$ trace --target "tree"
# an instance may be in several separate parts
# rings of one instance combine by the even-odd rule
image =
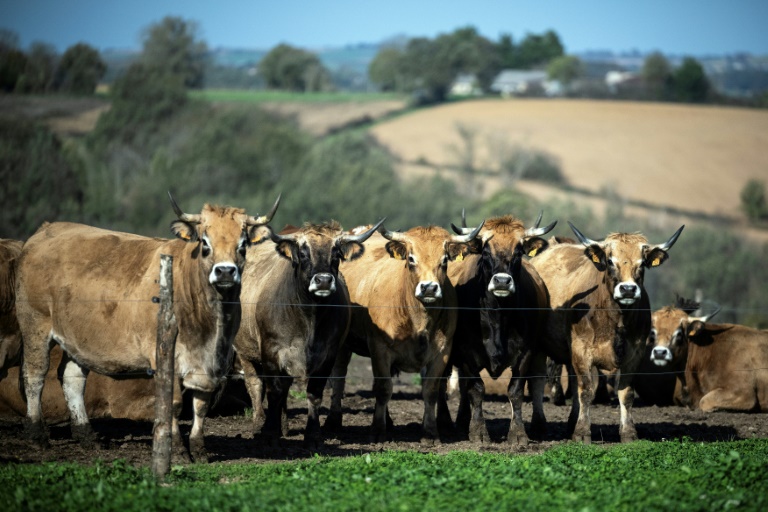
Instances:
[[[710,83],[700,63],[695,59],[687,56],[683,61],[680,67],[676,69],[673,75],[674,90],[678,101],[694,103],[701,103],[707,101],[709,98],[711,88]]]
[[[499,59],[499,64],[501,69],[516,69],[520,67],[518,49],[515,45],[512,36],[508,34],[502,34],[497,45],[497,52]]]
[[[79,94],[92,94],[106,70],[106,65],[100,56],[98,51],[84,43],[79,43],[66,50],[61,59],[57,72],[57,81],[58,89],[64,92]]]
[[[401,49],[394,47],[385,47],[380,49],[369,65],[368,70],[368,75],[371,82],[379,86],[382,91],[401,91],[405,90],[405,78],[402,72],[404,53]]]
[[[269,88],[288,90],[301,92],[322,90],[328,87],[330,82],[328,73],[322,65],[318,57],[313,53],[285,44],[281,44],[269,51],[259,63],[258,69]]]
[[[557,80],[566,86],[583,75],[583,68],[581,60],[574,56],[560,56],[551,60],[547,68],[548,77],[552,80]]]
[[[641,74],[649,94],[652,99],[663,100],[667,100],[671,99],[672,91],[672,73],[670,63],[661,52],[653,52],[645,58],[642,69]]]
[[[167,16],[159,23],[150,26],[144,31],[143,48],[141,59],[146,67],[157,71],[162,70],[168,73],[182,77],[182,82],[185,87],[193,89],[203,88],[208,50],[205,42],[197,39],[197,24],[179,17]]]
[[[765,183],[754,179],[748,181],[741,191],[740,196],[742,209],[750,220],[756,221],[768,217],[768,203],[766,199]]]
[[[558,35],[554,31],[550,30],[541,35],[529,34],[523,39],[518,48],[519,64],[521,68],[531,68],[543,65],[551,60],[564,54],[564,49]]]
[[[58,64],[59,56],[54,47],[48,43],[36,42],[31,45],[27,58],[26,66],[17,86],[17,90],[21,92],[34,93],[45,93],[50,92],[53,88]]]
[[[0,29],[0,90],[10,92],[14,90],[19,79],[22,75],[26,65],[27,57],[18,47],[18,36],[15,32],[5,29]]]

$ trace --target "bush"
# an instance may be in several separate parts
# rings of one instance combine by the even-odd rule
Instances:
[[[748,181],[742,189],[740,196],[742,209],[750,220],[756,221],[768,218],[768,204],[766,200],[765,183],[754,179]]]

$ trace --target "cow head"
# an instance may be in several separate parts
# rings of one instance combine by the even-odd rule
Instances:
[[[623,306],[632,306],[641,296],[645,269],[660,266],[668,257],[668,250],[673,246],[685,226],[681,226],[665,243],[658,245],[649,245],[647,240],[642,234],[614,233],[609,235],[601,242],[594,241],[584,236],[574,225],[569,222],[570,227],[580,242],[586,247],[585,254],[594,264],[598,270],[605,273],[605,281],[613,291],[613,300]]]
[[[500,298],[508,297],[515,292],[515,278],[519,278],[521,262],[524,254],[532,257],[547,247],[548,243],[541,237],[555,227],[557,220],[542,229],[538,227],[541,220],[540,214],[535,226],[526,229],[521,221],[510,215],[489,219],[485,224],[479,235],[472,243],[476,251],[481,253],[480,266],[480,279],[487,284],[487,291],[494,296]],[[462,212],[462,229],[450,224],[456,233],[463,235],[471,233],[475,228],[467,228],[464,212]]]
[[[692,312],[699,308],[699,303],[678,299],[676,306],[667,306],[653,313],[652,318],[652,328],[648,341],[651,362],[660,367],[675,366],[679,363],[684,364],[687,358],[688,341],[694,338],[703,330],[705,323],[719,312],[719,307],[713,312],[707,315],[699,317],[690,316]]]
[[[169,191],[171,204],[178,218],[171,223],[171,231],[177,238],[196,245],[192,255],[197,259],[210,284],[220,293],[233,289],[240,285],[242,271],[245,261],[246,248],[252,243],[261,239],[265,236],[266,225],[272,218],[280,202],[279,196],[268,214],[263,216],[249,216],[240,208],[205,205],[200,214],[185,214],[178,206]]]
[[[270,232],[270,238],[275,244],[276,251],[283,257],[291,261],[301,283],[306,286],[309,293],[320,298],[328,297],[336,291],[336,281],[338,277],[338,268],[340,261],[351,261],[362,255],[364,251],[363,244],[385,220],[384,219],[363,233],[356,234],[343,233],[341,226],[335,221],[319,225],[307,224],[289,234],[277,234]]]
[[[438,226],[415,227],[404,233],[387,231],[383,226],[379,228],[380,234],[390,241],[384,246],[390,257],[404,261],[407,269],[415,282],[415,297],[424,304],[431,304],[442,298],[442,287],[447,277],[447,266],[449,261],[477,250],[477,246],[471,244],[482,228],[483,222],[476,228],[466,235],[452,235],[446,230]]]

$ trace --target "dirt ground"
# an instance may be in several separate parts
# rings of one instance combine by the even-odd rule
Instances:
[[[481,444],[450,437],[431,447],[420,443],[420,427],[423,409],[419,387],[414,374],[402,374],[396,379],[390,410],[395,425],[391,442],[371,443],[368,434],[374,407],[369,359],[355,357],[350,367],[344,403],[344,428],[339,435],[326,438],[324,446],[313,452],[303,446],[303,431],[306,419],[305,400],[292,397],[289,402],[289,435],[276,443],[270,443],[260,435],[254,435],[251,422],[244,410],[224,416],[213,415],[207,419],[205,440],[211,462],[238,463],[264,463],[302,459],[320,455],[338,457],[393,450],[409,450],[437,454],[466,450],[496,453],[538,453],[566,442],[566,428],[569,406],[557,406],[545,401],[545,411],[549,422],[547,437],[542,442],[532,442],[527,446],[512,446],[505,441],[510,421],[510,407],[505,396],[487,395],[484,410],[491,443]],[[50,425],[51,447],[43,451],[33,449],[23,440],[20,422],[0,423],[0,462],[36,463],[49,461],[89,463],[122,459],[133,465],[150,465],[152,449],[152,423],[117,419],[93,420],[93,426],[104,442],[100,449],[85,450],[71,440],[67,424]],[[656,442],[688,437],[696,441],[706,442],[768,437],[768,423],[764,414],[722,413],[707,414],[678,407],[643,406],[638,399],[633,410],[639,438]],[[594,405],[591,412],[593,443],[601,445],[619,444],[617,403]],[[523,412],[527,427],[531,414],[531,403],[525,402]],[[192,422],[187,418],[181,422],[184,437],[189,434]],[[459,399],[453,396],[448,404],[454,419]],[[330,393],[327,389],[324,404],[329,405]],[[327,411],[324,407],[322,422]]]

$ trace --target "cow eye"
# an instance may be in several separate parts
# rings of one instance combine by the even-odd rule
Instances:
[[[441,261],[441,265],[442,267],[446,267],[448,265],[448,261],[449,261],[448,255],[444,255]]]
[[[416,261],[413,255],[411,254],[409,254],[408,258],[408,262],[409,266],[415,267],[416,265]]]
[[[207,257],[209,256],[211,252],[211,247],[206,237],[202,238],[202,255],[203,257]]]

